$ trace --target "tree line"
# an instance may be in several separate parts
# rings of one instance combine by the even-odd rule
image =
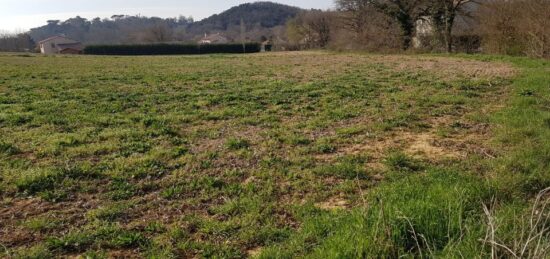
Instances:
[[[4,32],[0,31],[0,51],[9,52],[19,52],[32,51],[35,47],[35,41],[31,38],[29,34],[21,32],[20,33],[16,33]]]
[[[136,43],[148,43],[185,40],[187,26],[193,22],[193,18],[182,16],[175,18],[165,18],[123,15],[113,15],[112,17],[103,19],[97,18],[90,20],[78,16],[64,21],[54,20],[49,20],[46,25],[31,29],[28,34],[34,39],[42,40],[53,35],[58,35],[62,34],[86,44],[113,44]]]
[[[360,49],[374,51],[398,51],[415,49],[444,52],[483,52],[500,54],[525,55],[550,58],[550,1],[546,0],[335,0],[337,9],[330,11],[311,10],[302,12],[287,22],[287,34],[289,42],[297,49],[318,48],[349,49]]]
[[[232,42],[262,42],[269,39],[277,50],[292,50],[318,48],[327,48],[341,50],[364,50],[378,52],[390,52],[415,50],[441,52],[478,52],[513,55],[522,55],[550,58],[550,0],[335,0],[336,10],[302,10],[298,8],[267,2],[260,2],[240,5],[198,22],[189,17],[166,18],[120,15],[105,19],[96,18],[89,20],[78,16],[65,21],[51,20],[46,25],[32,29],[26,33],[0,33],[0,51],[27,51],[35,48],[35,42],[48,37],[62,34],[89,45],[172,43],[196,43],[204,34],[221,33]]]

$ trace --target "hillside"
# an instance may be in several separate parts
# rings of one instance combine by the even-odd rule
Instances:
[[[219,14],[214,15],[198,22],[191,24],[190,27],[193,31],[202,30],[211,30],[224,31],[233,26],[240,26],[241,18],[248,28],[258,25],[265,28],[271,28],[285,24],[288,19],[293,17],[298,14],[301,10],[300,8],[285,5],[271,2],[257,2],[255,3],[248,3],[237,6]]]
[[[165,18],[122,15],[114,15],[108,19],[97,18],[89,20],[78,16],[64,21],[50,20],[47,25],[31,29],[29,33],[36,42],[48,37],[62,34],[88,44],[150,43],[155,42],[193,42],[207,33],[221,32],[230,38],[240,38],[240,24],[242,18],[246,25],[247,31],[247,40],[252,41],[258,41],[262,38],[275,36],[279,27],[283,26],[289,18],[293,17],[300,12],[300,8],[269,2],[257,2],[239,5],[219,14],[217,14],[197,22],[184,16],[177,18]]]

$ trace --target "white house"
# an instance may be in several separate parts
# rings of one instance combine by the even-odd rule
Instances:
[[[83,49],[83,45],[79,42],[69,38],[62,36],[55,36],[48,38],[39,42],[38,43],[42,54],[78,54],[82,53]]]
[[[203,37],[198,43],[201,44],[225,44],[229,42],[230,40],[219,33],[215,33],[217,34],[206,35],[205,33],[204,39]]]
[[[414,47],[417,48],[421,48],[424,44],[423,40],[425,40],[427,36],[428,37],[433,36],[434,32],[434,28],[432,19],[429,17],[425,16],[418,20],[417,20],[415,25],[416,27],[416,35],[413,37],[412,42]]]

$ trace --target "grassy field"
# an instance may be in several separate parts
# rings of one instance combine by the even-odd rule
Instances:
[[[550,62],[537,60],[480,56],[410,56],[296,52],[244,55],[145,57],[116,57],[0,55],[0,253],[11,258],[37,258],[83,256],[91,258],[117,257],[182,258],[206,257],[229,258],[255,257],[266,258],[441,257],[544,256],[549,243],[547,195],[538,193],[550,184]]]

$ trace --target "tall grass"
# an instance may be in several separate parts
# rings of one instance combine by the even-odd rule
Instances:
[[[422,174],[408,176],[394,182],[384,184],[367,195],[364,206],[349,212],[328,212],[312,209],[306,214],[305,224],[299,235],[278,247],[271,248],[264,253],[263,258],[290,258],[296,255],[327,258],[388,257],[396,258],[404,256],[426,256],[438,254],[447,247],[459,242],[473,231],[481,233],[480,229],[469,229],[472,222],[479,222],[482,218],[477,211],[483,203],[489,201],[496,191],[488,184],[480,181],[474,176],[461,174],[453,170],[442,170],[433,168]],[[311,245],[313,239],[320,243]]]
[[[521,74],[513,81],[511,97],[505,108],[493,116],[493,122],[498,125],[494,145],[502,151],[500,157],[482,161],[488,165],[489,173],[468,172],[458,167],[445,169],[435,166],[413,170],[402,170],[410,159],[395,154],[386,160],[394,172],[390,181],[371,190],[365,195],[364,206],[350,211],[323,211],[313,207],[302,212],[303,225],[298,233],[283,243],[266,249],[260,258],[292,258],[298,256],[317,258],[373,258],[428,257],[475,258],[486,257],[543,258],[548,255],[550,212],[548,208],[550,179],[550,80],[549,65],[547,61],[519,58],[483,57],[478,58],[494,61],[498,60],[510,62],[521,69]]]

